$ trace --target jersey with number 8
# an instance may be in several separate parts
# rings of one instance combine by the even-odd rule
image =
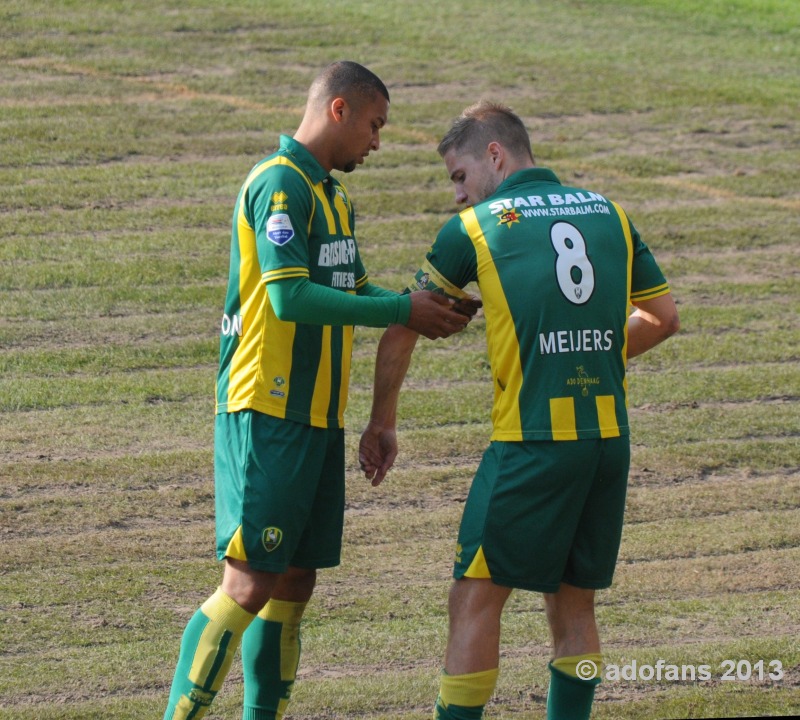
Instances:
[[[454,290],[477,280],[486,314],[488,350],[494,384],[493,441],[569,440],[628,435],[628,426],[625,376],[627,325],[630,303],[666,294],[670,290],[652,255],[620,207],[591,191],[562,186],[555,175],[544,167],[515,172],[489,198],[454,217],[441,229],[416,280],[436,270],[440,284],[451,284]]]

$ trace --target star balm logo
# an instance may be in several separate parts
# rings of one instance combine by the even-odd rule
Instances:
[[[283,534],[282,530],[276,527],[268,527],[263,530],[262,537],[262,543],[267,552],[272,552],[281,544]]]
[[[517,213],[515,209],[511,209],[503,212],[499,215],[498,225],[504,225],[509,229],[513,223],[520,223],[522,217]]]

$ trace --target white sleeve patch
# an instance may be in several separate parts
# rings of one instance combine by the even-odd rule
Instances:
[[[282,246],[291,241],[295,234],[290,218],[287,214],[280,213],[271,215],[267,221],[266,230],[267,237],[274,245]]]

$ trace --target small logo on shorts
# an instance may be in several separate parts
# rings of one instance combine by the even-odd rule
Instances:
[[[262,543],[267,552],[271,552],[277,548],[281,543],[283,534],[281,529],[274,527],[269,527],[264,530],[262,536]]]

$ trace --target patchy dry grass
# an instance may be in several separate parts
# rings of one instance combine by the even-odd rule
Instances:
[[[7,0],[0,11],[0,183],[0,548],[0,718],[10,720],[117,720],[161,716],[184,622],[219,580],[213,556],[212,403],[218,321],[227,276],[230,211],[243,176],[300,118],[308,82],[323,64],[348,55],[382,74],[394,98],[381,152],[346,180],[357,203],[361,249],[373,280],[401,288],[455,204],[434,146],[453,115],[481,96],[510,103],[528,122],[539,163],[622,202],[667,272],[684,321],[680,336],[632,363],[630,382],[634,443],[628,518],[615,586],[598,597],[607,662],[709,664],[715,676],[707,682],[606,681],[598,692],[595,716],[618,719],[791,715],[800,712],[800,603],[800,474],[798,217],[800,15],[791,0],[528,2],[513,0],[491,9],[476,0],[450,3],[181,2],[44,3]],[[481,321],[448,342],[420,343],[401,404],[400,464],[377,491],[359,477],[355,461],[356,437],[368,414],[377,330],[358,331],[348,421],[348,504],[343,564],[322,575],[305,624],[304,655],[290,717],[400,720],[429,716],[446,636],[446,598],[455,532],[469,483],[489,435],[490,389]],[[516,592],[505,614],[501,678],[487,718],[543,717],[549,640],[540,597]],[[723,660],[782,662],[784,678],[726,682],[720,679]],[[209,718],[239,718],[242,674],[235,667]]]

